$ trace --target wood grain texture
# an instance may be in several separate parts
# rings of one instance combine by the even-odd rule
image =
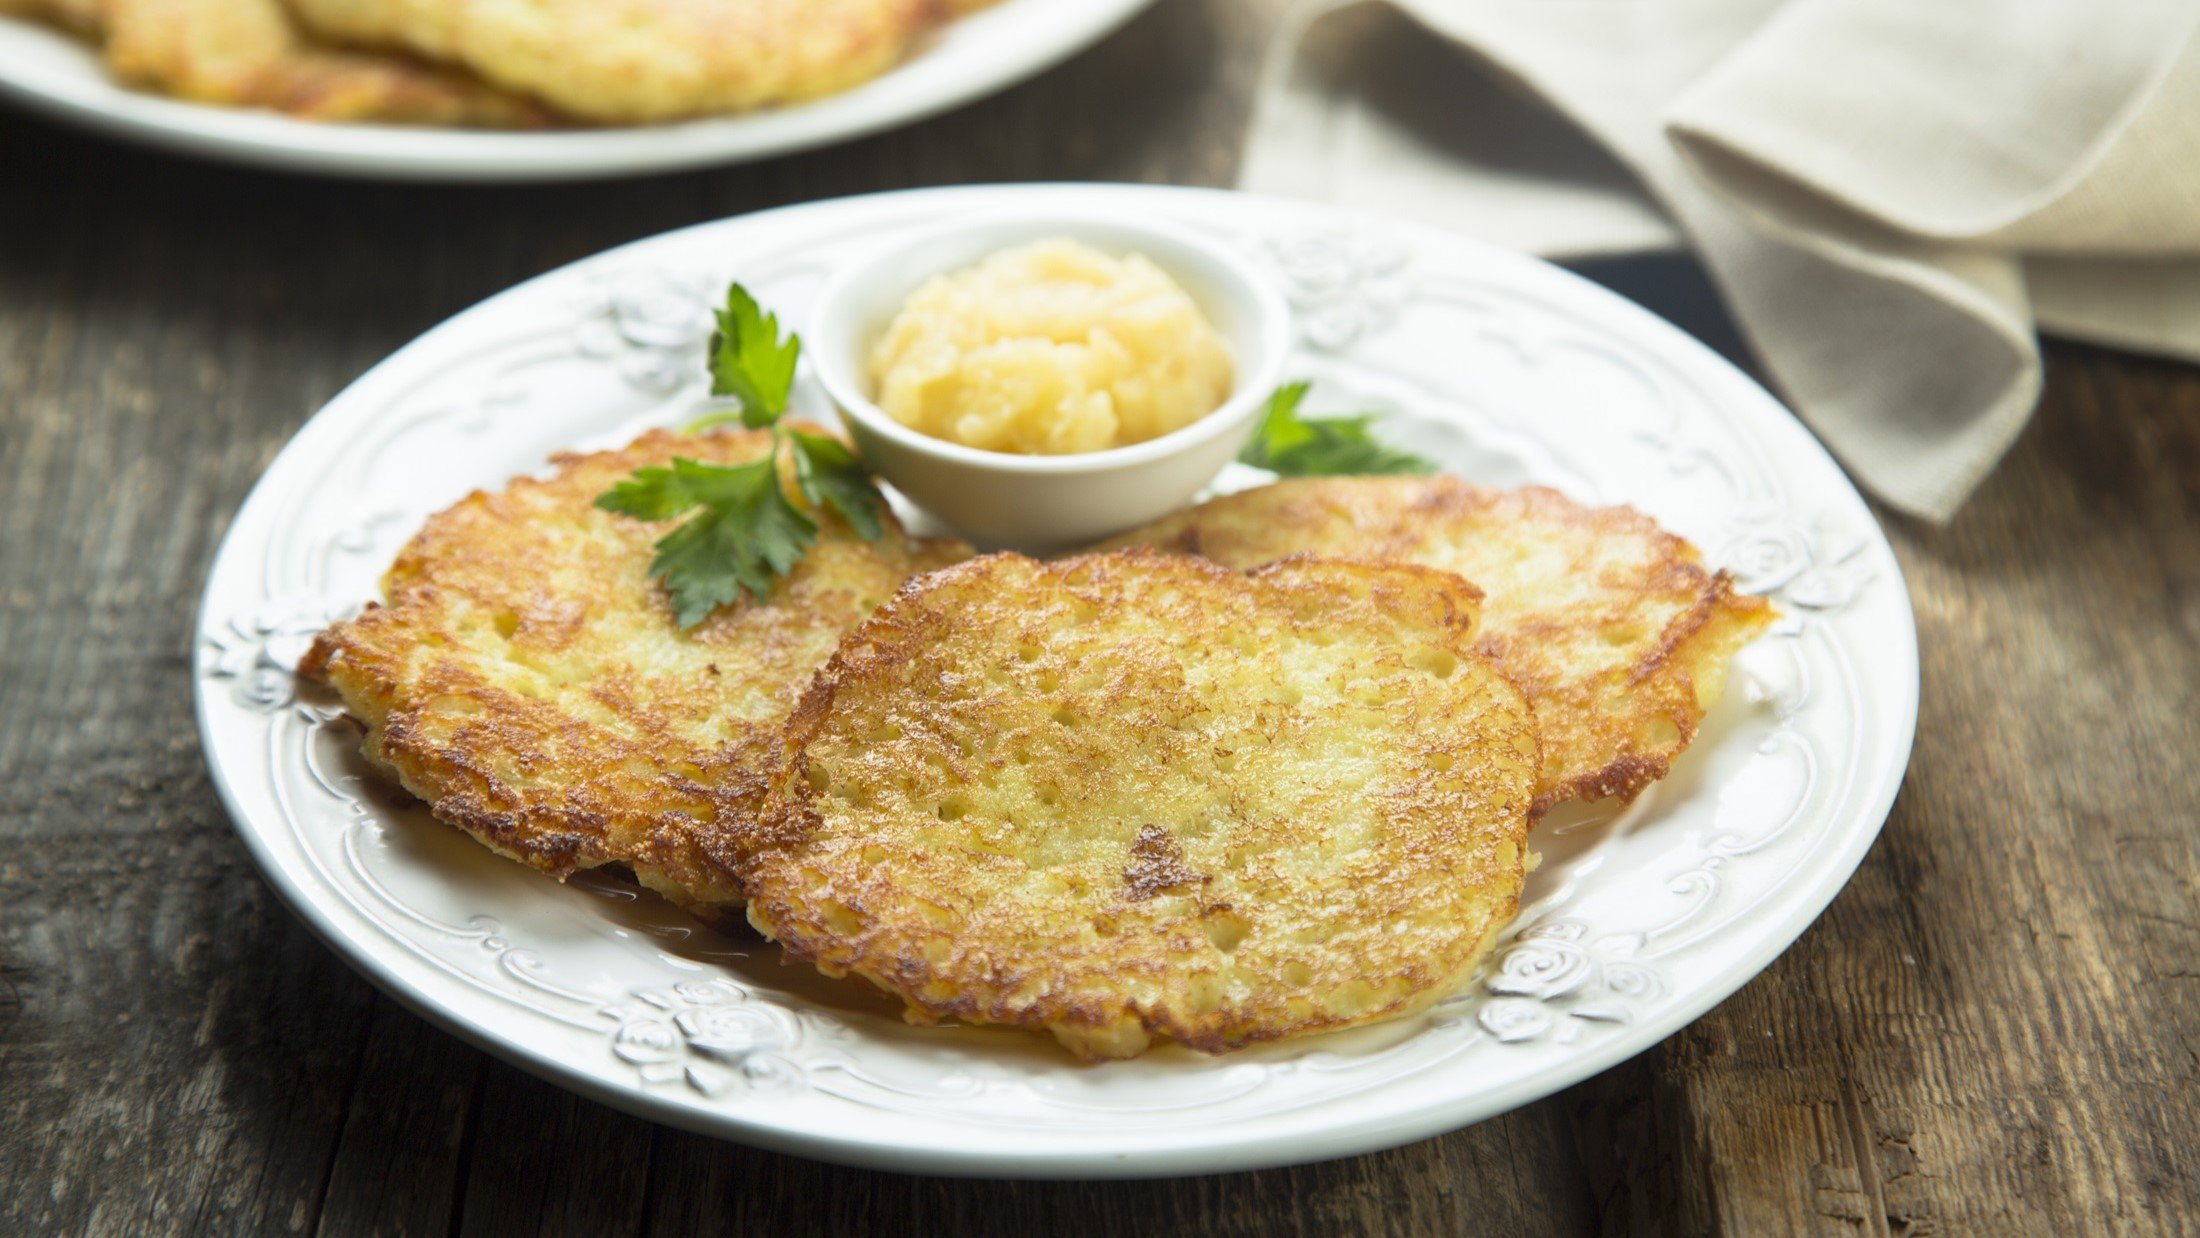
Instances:
[[[1149,1184],[977,1183],[866,1173],[763,1153],[647,1124],[563,1093],[464,1046],[372,991],[286,912],[255,874],[208,783],[190,716],[191,611],[214,545],[258,472],[307,414],[369,364],[446,315],[545,268],[676,225],[790,202],[919,184],[1054,179],[1228,183],[1262,40],[1282,0],[1169,0],[1042,80],[936,121],[837,149],[721,172],[577,187],[461,189],[295,180],[172,160],[0,115],[0,506],[0,1233],[618,1234],[907,1232],[1216,1234],[2177,1232],[2200,1214],[2200,432],[2200,371],[2090,350],[2053,348],[2047,402],[2007,465],[1947,530],[1889,521],[1919,615],[1924,696],[1916,758],[1886,834],[1826,916],[1759,980],[1658,1049],[1572,1091],[1462,1132],[1379,1155],[1289,1170]],[[1732,352],[1732,334],[1686,266],[1642,262],[1602,274]]]

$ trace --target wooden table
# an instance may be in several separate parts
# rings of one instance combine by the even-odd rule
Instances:
[[[1280,0],[1171,0],[1047,78],[933,123],[826,152],[706,174],[567,188],[418,188],[293,179],[185,163],[0,115],[0,854],[0,1233],[262,1232],[943,1233],[1735,1232],[1892,1233],[2146,1231],[2200,1218],[2200,370],[2074,347],[2054,347],[2045,406],[2007,463],[1948,529],[1887,519],[1917,604],[1924,700],[1914,765],[1884,837],[1820,923],[1762,977],[1686,1031],[1610,1074],[1480,1126],[1377,1156],[1274,1172],[1149,1184],[1009,1184],[930,1180],[842,1169],[680,1134],[576,1098],[467,1047],[383,998],[310,935],[261,882],[209,785],[190,711],[192,610],[217,539],[258,473],[306,415],[372,362],[447,315],[546,268],[661,229],[782,203],[922,184],[1039,178],[1228,183],[1262,41]],[[1723,344],[1732,337],[1691,268],[1652,262],[1614,271],[1624,289]]]

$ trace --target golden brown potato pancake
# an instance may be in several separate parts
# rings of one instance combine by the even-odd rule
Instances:
[[[465,74],[398,57],[339,50],[317,44],[300,33],[278,0],[0,0],[0,12],[48,20],[97,42],[108,67],[119,79],[151,90],[199,102],[272,109],[306,119],[488,127],[532,127],[549,123],[549,113],[541,105],[489,86]]]
[[[898,62],[915,42],[950,16],[945,0],[287,0],[310,29],[331,40],[403,48],[465,67],[502,86],[540,98],[573,117],[605,123],[637,123],[749,110],[811,98],[859,84]]]
[[[1410,1012],[1455,991],[1516,908],[1538,753],[1532,715],[1518,691],[1473,649],[1476,592],[1455,576],[1422,568],[1299,560],[1242,574],[1197,559],[1130,551],[1043,564],[1015,555],[989,555],[916,580],[850,635],[805,696],[786,733],[787,757],[754,835],[722,834],[712,849],[740,872],[754,925],[830,975],[859,974],[903,1000],[912,1021],[958,1020],[1047,1030],[1084,1057],[1133,1056],[1161,1035],[1208,1052]]]
[[[1538,812],[1567,799],[1631,798],[1666,774],[1720,694],[1732,654],[1763,631],[1775,614],[1763,599],[1736,593],[1729,573],[1705,569],[1696,548],[1631,508],[1587,508],[1548,488],[1491,489],[1442,476],[1426,478],[1295,478],[1217,498],[1110,541],[1109,546],[1150,545],[1244,568],[1296,554],[1345,555],[1424,565],[1459,573],[1486,594],[1479,647],[1519,684],[1535,707],[1544,740]]]
[[[700,914],[723,917],[742,901],[734,883],[697,850],[698,828],[741,829],[754,811],[783,720],[842,636],[911,576],[965,556],[961,544],[911,540],[889,518],[886,537],[867,543],[829,516],[813,549],[765,602],[724,606],[692,630],[678,628],[663,590],[647,577],[654,542],[668,527],[603,512],[592,501],[635,469],[681,457],[719,464],[758,459],[770,443],[765,431],[684,435],[656,430],[621,450],[559,457],[546,479],[518,479],[499,493],[477,492],[430,519],[400,554],[384,580],[386,602],[322,633],[300,669],[331,682],[366,729],[365,753],[446,822],[466,830],[494,850],[561,878],[579,869],[623,864],[645,885]]]

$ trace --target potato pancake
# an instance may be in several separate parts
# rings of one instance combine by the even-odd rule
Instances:
[[[322,0],[287,0],[291,7],[314,32],[332,40],[401,48],[464,66],[492,82],[542,99],[575,118],[607,123],[642,123],[749,110],[816,97],[859,84],[893,65],[923,36],[951,15],[942,0]]]
[[[539,127],[552,119],[541,104],[501,91],[465,74],[400,57],[341,50],[316,44],[297,29],[279,0],[0,0],[0,12],[47,20],[96,42],[110,71],[125,82],[197,102],[272,109],[305,119],[486,127]]]
[[[1106,543],[1111,547],[1149,545],[1244,568],[1302,553],[1413,563],[1459,573],[1486,594],[1479,646],[1522,688],[1536,709],[1544,744],[1537,812],[1569,799],[1631,798],[1667,773],[1723,690],[1727,664],[1776,617],[1764,599],[1736,593],[1730,574],[1706,569],[1696,548],[1631,508],[1588,508],[1549,488],[1490,489],[1441,476],[1289,479],[1212,500]]]
[[[757,832],[719,834],[711,852],[739,871],[754,925],[830,975],[858,974],[904,1000],[912,1022],[949,1019],[1047,1030],[1083,1057],[1130,1057],[1162,1036],[1208,1052],[1408,1013],[1457,990],[1516,909],[1539,752],[1532,714],[1516,688],[1473,648],[1477,594],[1454,575],[1422,568],[1299,559],[1242,574],[1201,560],[1133,551],[1042,564],[1014,554],[985,556],[914,581],[848,637],[797,708]]]
[[[817,544],[765,601],[725,605],[693,629],[679,629],[664,591],[647,576],[654,541],[668,528],[596,509],[594,499],[636,469],[682,457],[722,465],[759,459],[769,450],[770,434],[762,431],[685,435],[656,430],[621,450],[559,457],[549,477],[517,479],[500,493],[477,492],[430,519],[400,554],[384,580],[386,603],[322,632],[300,670],[330,682],[366,729],[365,753],[446,822],[466,830],[492,849],[560,878],[580,869],[622,864],[645,885],[704,916],[725,916],[742,902],[734,882],[697,849],[696,831],[745,827],[757,806],[783,721],[841,637],[912,576],[966,556],[961,544],[912,540],[888,516],[886,536],[869,543],[826,515]]]

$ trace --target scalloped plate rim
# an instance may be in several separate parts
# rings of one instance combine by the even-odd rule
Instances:
[[[1918,686],[1914,620],[1898,565],[1863,500],[1841,479],[1848,514],[1861,517],[1908,638],[1890,651],[1889,685],[1897,694],[1892,713],[1873,719],[1898,735],[1895,757],[1876,770],[1841,846],[1803,888],[1785,890],[1741,958],[1724,975],[1646,1021],[1558,1062],[1463,1099],[1322,1126],[1318,1138],[1295,1132],[1218,1140],[1140,1133],[1135,1146],[1110,1149],[1034,1147],[1030,1132],[1004,1127],[1002,1140],[989,1148],[957,1148],[951,1135],[932,1147],[869,1137],[860,1127],[813,1133],[677,1100],[639,1086],[615,1086],[533,1045],[509,1039],[482,1020],[444,1008],[389,963],[374,943],[357,940],[293,878],[248,820],[216,743],[208,678],[195,676],[195,705],[204,749],[223,803],[265,877],[314,932],[385,992],[439,1026],[552,1082],[637,1116],[765,1148],[847,1164],[905,1172],[991,1177],[1076,1178],[1153,1177],[1245,1170],[1360,1154],[1411,1142],[1480,1121],[1545,1096],[1629,1059],[1685,1026],[1742,987],[1798,938],[1840,891],[1877,837],[1901,787],[1914,738]],[[271,482],[294,447],[334,430],[326,413],[378,389],[433,353],[438,341],[583,268],[612,262],[678,238],[780,222],[802,214],[857,213],[895,200],[950,205],[955,198],[1054,194],[1168,197],[1183,201],[1260,203],[1344,222],[1375,220],[1406,233],[1432,236],[1495,267],[1540,268],[1533,277],[1588,297],[1669,347],[1691,353],[1752,401],[1780,409],[1773,396],[1672,325],[1600,286],[1535,259],[1431,228],[1330,208],[1215,190],[1058,184],[908,190],[807,204],[694,225],[616,247],[523,282],[445,320],[361,375],[303,424],[250,491],[211,562],[217,566],[231,554],[255,507],[271,501]],[[196,613],[195,642],[221,619],[210,565],[208,588]],[[1839,468],[1792,416],[1780,410],[1786,433],[1818,456],[1837,479]]]

